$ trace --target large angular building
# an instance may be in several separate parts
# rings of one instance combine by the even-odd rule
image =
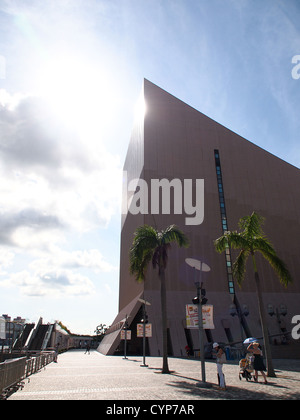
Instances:
[[[278,254],[286,263],[293,277],[293,284],[284,288],[269,265],[259,255],[257,258],[268,322],[268,327],[274,356],[281,357],[287,355],[295,357],[295,345],[300,356],[298,342],[291,337],[293,315],[300,314],[300,170],[234,133],[150,82],[144,79],[141,103],[145,102],[146,112],[141,112],[134,126],[124,167],[123,193],[124,209],[122,219],[119,298],[119,311],[98,350],[105,354],[122,354],[124,343],[120,337],[126,318],[131,332],[131,340],[127,342],[127,354],[140,354],[142,350],[142,339],[137,336],[137,325],[143,316],[141,298],[152,304],[147,306],[148,319],[152,326],[152,337],[147,339],[147,353],[153,356],[162,354],[160,287],[158,274],[150,265],[145,283],[139,284],[129,272],[129,250],[132,244],[134,231],[143,224],[151,225],[160,230],[174,223],[189,237],[190,248],[171,247],[166,273],[168,316],[168,341],[169,355],[184,356],[186,344],[194,350],[199,349],[199,337],[197,329],[188,329],[186,321],[186,305],[191,303],[196,293],[195,280],[203,282],[209,304],[214,305],[214,329],[205,330],[205,345],[215,341],[230,343],[240,342],[248,336],[262,337],[252,266],[250,260],[242,288],[235,283],[232,274],[232,265],[236,256],[234,251],[218,255],[212,242],[228,230],[238,230],[238,219],[255,211],[265,218],[264,231],[273,244]],[[193,268],[185,261],[189,258],[201,261],[202,271]]]

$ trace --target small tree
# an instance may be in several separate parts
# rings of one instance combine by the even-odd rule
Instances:
[[[102,341],[103,337],[104,337],[105,333],[108,328],[106,325],[107,324],[99,324],[96,328],[94,332],[95,333],[97,337],[97,341]]]
[[[171,242],[176,242],[179,247],[188,246],[188,240],[184,233],[174,225],[169,226],[164,230],[160,232],[148,225],[145,225],[138,228],[135,233],[133,243],[130,252],[130,272],[136,276],[136,280],[140,282],[145,280],[146,271],[149,264],[151,261],[154,268],[158,267],[158,274],[160,279],[161,289],[162,332],[163,338],[163,364],[162,373],[169,373],[167,354],[167,315],[166,292],[165,269],[166,271],[168,256],[168,251],[171,246]]]
[[[264,218],[254,212],[249,216],[244,217],[239,220],[240,233],[235,231],[227,232],[221,237],[214,241],[215,247],[218,252],[223,252],[229,247],[241,250],[233,265],[233,274],[240,287],[246,273],[246,263],[249,256],[251,256],[254,272],[254,277],[258,300],[259,310],[266,356],[267,364],[267,373],[269,377],[275,377],[275,373],[273,367],[267,327],[266,315],[263,303],[261,285],[256,262],[255,253],[258,252],[266,259],[278,276],[281,283],[286,287],[292,280],[291,276],[285,264],[277,255],[272,245],[263,233],[262,226]]]

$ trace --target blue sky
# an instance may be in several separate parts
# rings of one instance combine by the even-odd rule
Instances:
[[[118,299],[121,190],[122,169],[134,117],[134,110],[144,77],[235,132],[295,166],[300,167],[299,129],[300,79],[292,78],[292,58],[300,53],[300,6],[297,0],[33,0],[0,0],[0,312],[35,320],[41,315],[47,323],[59,319],[75,333],[92,333],[99,323],[111,324],[118,311]]]

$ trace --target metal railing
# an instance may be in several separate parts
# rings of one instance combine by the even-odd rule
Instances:
[[[23,380],[29,376],[39,371],[48,364],[54,360],[55,353],[51,351],[52,352],[42,352],[34,357],[26,358],[28,357],[23,357],[16,359],[10,359],[0,364],[0,400],[7,399],[7,397],[24,385]]]
[[[30,358],[26,362],[26,367],[24,377],[27,377],[37,372],[50,363],[54,360],[55,352],[42,352],[39,356]]]
[[[4,397],[6,394],[6,390],[9,390],[16,386],[21,380],[23,378],[26,367],[26,357],[22,357],[24,358],[8,360],[0,364],[0,395],[4,394]]]

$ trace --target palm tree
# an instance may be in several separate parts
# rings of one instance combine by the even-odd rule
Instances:
[[[158,274],[160,279],[161,289],[162,332],[163,338],[163,362],[162,373],[169,373],[167,354],[167,317],[166,292],[165,271],[167,266],[168,252],[171,246],[171,242],[176,242],[180,247],[184,246],[188,246],[188,241],[186,235],[174,225],[169,226],[164,230],[160,232],[148,225],[143,225],[136,230],[133,242],[130,251],[130,273],[135,275],[138,282],[144,281],[147,268],[151,260],[154,268],[158,267]]]
[[[255,211],[249,216],[244,217],[239,220],[240,233],[235,231],[227,232],[221,237],[214,241],[216,250],[221,253],[230,247],[241,250],[233,265],[233,274],[240,287],[245,276],[246,264],[249,256],[251,256],[254,272],[254,276],[258,300],[259,310],[264,342],[267,365],[267,373],[269,377],[276,377],[272,363],[271,351],[269,342],[265,310],[263,305],[261,285],[256,262],[255,253],[260,252],[270,265],[278,276],[281,283],[286,287],[292,280],[291,276],[285,264],[277,255],[272,245],[264,234],[262,228],[264,218],[259,215]]]

